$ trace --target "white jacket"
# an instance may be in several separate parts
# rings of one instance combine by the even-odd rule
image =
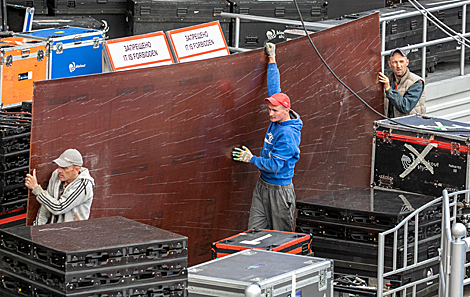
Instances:
[[[94,179],[91,177],[87,168],[81,167],[80,172],[77,178],[65,188],[63,193],[59,198],[59,188],[61,183],[57,170],[53,172],[48,185],[47,191],[43,190],[40,184],[31,191],[36,195],[36,199],[41,205],[39,209],[33,225],[45,225],[51,217],[50,223],[54,223],[67,222],[77,220],[87,220],[90,214],[90,210],[93,198]]]

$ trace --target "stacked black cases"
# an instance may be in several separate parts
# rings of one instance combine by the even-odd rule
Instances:
[[[394,19],[386,22],[385,31],[385,50],[391,50],[413,44],[421,43],[423,39],[422,35],[423,21],[422,15],[419,15],[401,19]],[[388,7],[354,14],[347,15],[342,19],[354,19],[379,12],[381,17],[399,16],[405,13],[408,13],[416,11],[413,7],[402,5],[396,5]],[[408,68],[412,71],[419,71],[422,67],[422,49],[416,49],[409,51],[408,56],[410,62]],[[436,49],[435,46],[429,46],[426,50],[426,68],[432,71],[438,62],[438,58],[435,54]],[[386,60],[386,74],[391,72],[387,62],[389,58],[387,55]],[[436,35],[434,34],[428,34],[428,41]],[[434,28],[428,28],[428,33],[433,31]],[[382,32],[382,27],[380,29]]]
[[[313,237],[312,246],[313,254],[317,257],[334,259],[336,273],[377,277],[378,241],[378,234],[394,227],[416,209],[433,200],[433,197],[404,192],[381,189],[361,188],[349,188],[341,190],[334,191],[295,202],[298,210],[296,222],[296,232],[311,233]],[[437,256],[440,245],[441,221],[441,210],[439,206],[433,206],[420,214],[418,222],[418,261],[423,261]],[[414,258],[415,222],[411,220],[408,224],[407,242],[405,251],[405,238],[403,231],[398,233],[397,246],[398,250],[396,264],[399,269],[405,262],[409,265],[413,264]],[[385,236],[385,255],[384,264],[387,270],[393,268],[393,236]],[[407,275],[400,274],[395,279],[394,286],[403,285]],[[432,267],[435,263],[430,263],[425,269]]]
[[[390,50],[395,48],[423,42],[423,16],[421,14],[407,18],[392,20],[387,22],[386,49]],[[445,61],[455,59],[460,57],[460,47],[456,41],[429,46],[426,49],[426,67],[428,71],[433,72],[437,63]],[[460,34],[462,27],[462,8],[454,8],[441,11],[432,12],[436,17]],[[411,71],[416,71],[422,68],[422,49],[413,49],[408,55],[410,62],[409,67]],[[427,20],[427,41],[449,37],[431,22]],[[428,9],[441,5],[450,4],[449,1],[433,0],[424,0],[418,2]],[[397,5],[389,8],[389,10],[401,11],[405,12],[416,11],[416,8],[406,1],[403,5]],[[467,10],[467,28],[470,23],[470,11]],[[385,16],[387,9],[381,11],[381,16]],[[470,57],[470,52],[465,54]]]
[[[24,184],[24,180],[29,168],[29,158],[31,115],[29,112],[0,112],[0,228],[4,228],[22,224],[25,224],[26,216],[26,210],[28,191]]]
[[[376,121],[374,125],[374,145],[372,165],[372,184],[379,187],[396,189],[438,197],[442,195],[442,190],[446,189],[450,192],[467,189],[469,185],[469,150],[470,124],[418,115],[413,115],[395,119],[393,123],[387,120]],[[465,197],[459,197],[462,201]]]
[[[386,22],[385,29],[385,49],[389,50],[423,42],[423,16],[420,14],[410,17],[390,20]],[[460,47],[455,40],[451,42],[428,46],[426,48],[426,68],[429,72],[433,72],[438,63],[443,61],[456,59],[460,57]],[[395,16],[399,17],[403,14],[417,11],[410,3],[406,2],[403,4],[399,4],[387,7],[374,9],[342,16],[333,22],[321,21],[320,23],[332,25],[337,25],[378,12],[381,17],[391,17]],[[462,11],[461,7],[432,13],[456,32],[461,33]],[[422,67],[422,49],[414,49],[408,52],[409,63],[408,67],[411,71],[418,72]],[[427,25],[427,41],[443,38],[448,36],[428,20]],[[449,3],[445,1],[435,0],[424,0],[419,2],[428,9],[434,7],[439,4],[444,5]],[[470,10],[467,10],[467,29],[470,24]],[[391,72],[387,62],[386,65],[386,74]],[[320,28],[307,28],[316,31]],[[465,55],[470,56],[470,52],[467,51]],[[389,58],[387,55],[386,62]]]
[[[376,275],[353,274],[344,274],[336,271],[342,271],[337,269],[335,260],[335,284],[334,288],[335,292],[340,292],[352,295],[345,295],[348,296],[359,296],[363,297],[372,296],[377,297],[376,282]],[[439,269],[439,262],[436,261],[430,265],[414,268],[393,277],[384,279],[385,287],[385,291],[399,287],[422,279],[434,275]],[[416,296],[421,297],[427,297],[436,296],[436,292],[438,289],[439,283],[437,279],[418,285],[416,289]],[[412,295],[412,287],[405,292],[407,297]],[[406,296],[403,293],[397,293],[397,296]],[[358,271],[358,273],[362,273],[364,271]]]
[[[462,7],[457,7],[455,8],[431,12],[437,19],[453,30],[458,33],[462,33]],[[460,52],[461,46],[457,41],[452,41],[431,46],[433,53],[436,57],[438,62],[459,59],[461,54]],[[435,25],[432,21],[428,21],[427,28],[428,40],[441,39],[449,36]],[[453,1],[432,0],[418,1],[426,9],[430,9],[440,5],[452,4]],[[466,29],[470,23],[470,11],[467,10],[466,20],[467,22]],[[415,9],[413,5],[407,2],[403,6]],[[420,18],[422,24],[422,14],[417,17]],[[454,0],[453,2],[458,2],[458,0]],[[422,30],[419,30],[421,35]],[[416,5],[420,8],[422,6]],[[468,57],[470,54],[466,53]],[[446,30],[447,32],[451,31]]]
[[[140,296],[144,297],[159,296],[187,296],[187,238],[183,236],[120,217],[110,217],[102,219],[37,226],[19,226],[0,230],[0,272],[3,284],[0,288],[0,296],[46,296],[51,297],[74,296]]]
[[[285,31],[287,26],[283,24],[244,20],[240,19],[239,46],[243,48],[254,48],[263,47],[267,42],[278,43],[286,40]],[[259,0],[255,1],[245,0],[236,2],[234,9],[235,13],[275,18],[295,20],[301,20],[296,7],[292,1],[267,1]],[[312,22],[327,19],[327,9],[328,1],[322,0],[314,0],[312,1],[297,1],[300,10],[304,21]]]
[[[59,16],[69,15],[82,16],[90,16],[99,21],[105,21],[109,28],[107,35],[111,38],[126,37],[126,16],[127,0],[86,0],[82,1],[74,0],[48,0],[48,3],[50,11],[50,15]]]
[[[220,12],[231,12],[231,5],[225,0],[210,0],[202,1],[180,0],[175,1],[161,0],[128,0],[127,23],[127,35],[135,35],[159,31],[166,31],[219,20],[225,37],[229,37],[229,31],[230,19],[221,17]]]
[[[360,1],[338,0],[330,0],[327,7],[328,11],[328,17],[329,19],[333,18],[337,18],[348,14],[360,12],[369,10],[374,9],[384,8],[387,4],[385,0],[364,0]]]

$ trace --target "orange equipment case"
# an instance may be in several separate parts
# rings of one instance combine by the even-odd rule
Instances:
[[[249,249],[255,249],[266,250],[291,254],[306,255],[311,253],[311,249],[312,235],[310,234],[281,231],[261,229],[255,228],[213,243],[211,249],[212,259],[220,258],[239,251]]]
[[[0,84],[1,89],[0,100],[3,106],[6,106],[32,100],[33,92],[33,81],[46,80],[48,71],[47,58],[47,52],[46,50],[47,42],[24,38],[16,37],[0,38],[0,59],[1,63],[0,68],[1,77]]]

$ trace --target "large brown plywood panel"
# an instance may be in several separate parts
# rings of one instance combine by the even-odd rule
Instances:
[[[258,155],[269,121],[264,99],[267,95],[266,82],[267,60],[264,49],[209,60],[137,70],[39,82],[35,84],[34,96],[31,156],[31,168],[37,168],[39,182],[44,185],[55,166],[50,162],[66,148],[78,148],[84,156],[84,166],[89,168],[96,182],[91,217],[122,216],[178,233],[189,237],[189,260],[192,265],[210,259],[210,243],[246,229],[253,188],[259,175],[258,170],[249,164],[232,161],[230,153],[234,146],[245,145]],[[298,199],[350,186],[365,186],[369,185],[372,139],[372,122],[378,118],[335,80],[321,62],[305,37],[277,45],[277,59],[281,74],[281,88],[291,97],[293,109],[299,113],[304,123],[302,133],[301,158],[296,167],[294,182]],[[382,110],[382,94],[376,80],[380,65],[380,46],[378,14],[312,35],[313,41],[337,75],[374,108]],[[28,206],[28,224],[32,223],[39,205],[32,194]]]

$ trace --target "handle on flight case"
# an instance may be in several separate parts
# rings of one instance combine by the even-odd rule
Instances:
[[[80,36],[75,36],[74,39],[74,44],[80,44],[82,41],[82,37]]]
[[[28,57],[30,54],[30,49],[28,48],[24,49],[23,50],[22,48],[21,53],[22,58]]]

